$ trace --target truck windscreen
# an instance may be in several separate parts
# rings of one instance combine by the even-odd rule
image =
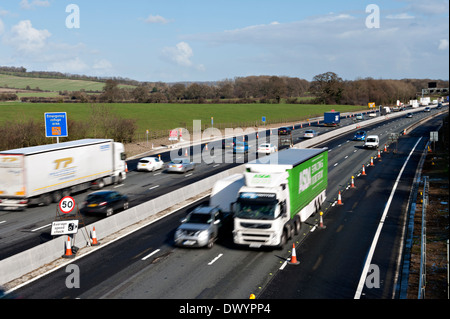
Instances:
[[[258,199],[259,200],[246,199],[242,199],[242,198],[237,201],[236,206],[236,217],[246,219],[272,220],[275,219],[275,215],[277,203],[277,201],[272,199],[268,200],[264,200]]]

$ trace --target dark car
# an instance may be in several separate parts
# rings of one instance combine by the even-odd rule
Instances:
[[[120,210],[124,210],[128,209],[129,204],[128,197],[116,191],[108,190],[102,190],[104,191],[99,191],[89,194],[84,202],[83,213],[95,213],[104,214],[107,216],[111,216],[115,212]]]
[[[280,127],[278,130],[278,135],[290,135],[292,130],[291,128],[287,127]]]

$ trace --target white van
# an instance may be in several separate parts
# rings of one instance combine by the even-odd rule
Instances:
[[[366,137],[365,141],[364,148],[372,148],[377,149],[379,146],[379,137],[376,135],[370,135]]]

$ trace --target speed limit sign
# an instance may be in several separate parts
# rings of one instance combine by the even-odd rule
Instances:
[[[62,212],[66,214],[71,212],[75,207],[75,201],[72,197],[68,196],[66,196],[60,200],[59,207]]]

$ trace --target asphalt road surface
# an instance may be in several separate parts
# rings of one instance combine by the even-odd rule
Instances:
[[[127,236],[65,266],[15,291],[19,297],[33,299],[92,298],[117,299],[248,299],[251,293],[260,299],[316,298],[349,299],[354,298],[373,240],[388,202],[389,208],[370,264],[379,268],[379,275],[374,282],[380,288],[362,288],[361,298],[392,298],[398,281],[396,274],[398,256],[401,249],[402,229],[404,223],[405,207],[418,161],[430,132],[439,125],[439,118],[423,124],[407,135],[400,137],[395,152],[383,153],[381,161],[375,159],[375,166],[367,166],[371,156],[376,157],[376,152],[362,149],[361,142],[350,141],[352,135],[343,136],[326,144],[329,149],[329,183],[326,202],[323,206],[325,229],[319,229],[318,216],[311,217],[302,227],[299,235],[290,240],[283,250],[238,248],[233,245],[230,235],[222,237],[212,249],[190,249],[178,248],[173,245],[173,233],[187,212],[201,203],[196,203]],[[407,119],[402,118],[369,129],[371,134],[380,134],[382,144],[387,143],[389,132],[398,132],[411,123]],[[356,189],[348,188],[351,175],[359,175],[362,165],[366,165],[366,176],[359,176],[355,179]],[[294,242],[300,265],[288,264]],[[78,275],[79,286],[70,288],[71,275]],[[342,191],[343,206],[335,205],[338,191]],[[403,166],[410,153],[408,161],[402,172]],[[395,182],[402,170],[400,181]],[[71,271],[73,264],[78,271]],[[393,198],[389,199],[395,187]]]

